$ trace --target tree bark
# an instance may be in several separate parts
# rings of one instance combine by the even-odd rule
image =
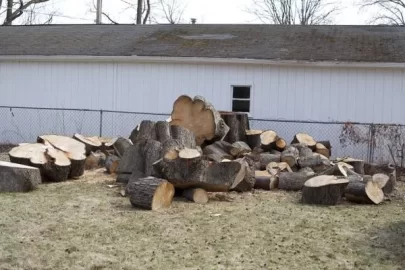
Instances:
[[[156,121],[155,127],[157,139],[159,142],[163,143],[167,140],[168,140],[172,138],[170,125],[171,124],[166,121],[158,121],[157,123]]]
[[[135,141],[133,141],[134,144],[136,140],[141,140],[146,139],[157,140],[157,137],[155,129],[155,122],[149,120],[146,120],[142,121],[139,127],[139,130]]]
[[[117,183],[128,184],[130,177],[131,179],[131,174],[121,173],[123,174],[118,174],[116,181]]]
[[[348,160],[344,160],[344,162],[352,166],[353,166],[353,170],[357,173],[363,175],[365,174],[365,162],[362,160],[357,160],[352,159]]]
[[[276,155],[267,153],[261,153],[259,156],[259,161],[260,167],[257,169],[261,170],[265,170],[266,169],[268,164],[272,162],[277,162],[277,163],[281,161],[281,157],[280,155]]]
[[[289,146],[282,152],[281,157],[281,161],[284,162],[286,162],[292,169],[297,163],[297,161],[299,156],[299,152],[297,148],[293,146]]]
[[[242,170],[244,171],[244,177],[242,181],[234,188],[232,190],[239,192],[245,192],[250,191],[254,188],[255,182],[255,170],[253,165],[253,161],[247,158],[243,158],[235,160],[235,162],[239,162],[242,166]]]
[[[7,162],[0,161],[0,192],[27,192],[35,189],[42,182],[40,170],[38,168]]]
[[[96,169],[102,167],[104,167],[106,159],[106,155],[100,151],[96,151],[98,152],[91,152],[89,156],[88,155],[85,161],[85,170],[91,170]]]
[[[132,176],[126,188],[126,192],[129,198],[131,204],[135,207],[156,211],[162,209],[170,207],[172,202],[175,190],[172,184],[165,180],[153,177],[141,178],[134,177]]]
[[[255,171],[255,183],[254,188],[257,189],[269,190],[273,190],[278,188],[278,178],[279,177],[270,175],[267,171]]]
[[[112,155],[107,157],[105,163],[105,167],[107,171],[107,173],[111,174],[115,174],[116,173],[120,162],[120,158],[114,155]]]
[[[139,133],[139,129],[140,127],[138,124],[133,130],[130,135],[129,138],[131,140],[132,144],[137,140],[137,137]]]
[[[121,137],[117,137],[119,138],[116,138],[109,143],[105,144],[108,147],[112,147],[114,150],[115,155],[121,158],[124,156],[126,150],[132,145],[133,145],[132,141],[129,139]]]
[[[372,181],[365,182],[357,181],[350,181],[348,185],[344,191],[345,196],[348,201],[359,203],[378,204],[382,202],[384,198],[384,194],[378,184]]]
[[[242,141],[237,141],[232,144],[232,148],[230,149],[230,153],[233,157],[238,158],[244,156],[244,155],[249,153],[253,151],[252,150],[247,143],[246,143]]]
[[[261,146],[261,137],[260,137],[263,132],[262,130],[247,130],[246,133],[247,143],[250,147],[251,149],[260,148]]]
[[[209,200],[207,192],[203,189],[199,188],[194,188],[196,189],[185,189],[183,192],[183,197],[190,201],[192,201],[199,204],[204,204],[208,203],[208,199]]]
[[[308,173],[296,172],[281,172],[279,175],[279,179],[278,188],[283,190],[292,191],[300,191],[304,187],[304,183],[309,179],[313,177],[313,174]]]
[[[326,170],[331,167],[328,163],[331,163],[329,162],[325,162],[320,156],[312,155],[314,156],[304,157],[306,158],[301,158],[298,160],[298,164],[300,168],[310,167],[313,171],[317,173],[322,172]]]
[[[239,141],[246,142],[247,142],[246,134],[246,130],[249,130],[249,123],[248,114],[244,113],[228,112],[220,112],[221,117],[222,117],[229,128],[229,131],[223,140],[232,144]]]
[[[366,175],[373,175],[379,173],[383,173],[388,175],[389,179],[387,183],[384,187],[383,190],[384,194],[389,194],[393,192],[396,186],[397,179],[396,174],[396,170],[394,166],[390,164],[386,164],[382,165],[373,164],[365,163],[364,166],[364,170]]]
[[[339,179],[335,176],[324,175],[312,178],[305,182],[302,192],[302,202],[305,204],[331,205],[337,205],[343,196],[344,190],[347,186],[349,182],[349,180],[343,178]]]
[[[221,156],[222,159],[228,159],[232,160],[234,158],[233,157],[230,153],[232,146],[230,143],[223,141],[218,141],[214,143],[205,147],[204,146],[203,153],[205,155],[214,155]]]

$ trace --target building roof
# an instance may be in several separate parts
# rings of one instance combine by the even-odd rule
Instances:
[[[405,27],[385,26],[293,26],[271,25],[218,25],[190,24],[188,25],[61,25],[39,26],[18,26],[0,27],[0,55],[49,55],[118,56],[145,56],[229,58],[273,60],[320,61],[377,62],[405,63]]]

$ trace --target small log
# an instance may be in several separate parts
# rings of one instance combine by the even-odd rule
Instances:
[[[214,143],[205,147],[204,146],[203,153],[205,155],[212,155],[212,154],[221,156],[223,160],[224,159],[233,159],[233,155],[230,154],[230,153],[232,146],[230,143],[223,141],[218,141]]]
[[[81,142],[85,145],[86,153],[86,155],[90,154],[90,152],[94,152],[98,150],[102,147],[102,143],[99,138],[99,137],[94,136],[92,137],[87,137],[77,133],[76,132],[73,136],[73,138]]]
[[[244,113],[230,112],[222,112],[221,110],[220,114],[227,126],[229,126],[229,131],[223,140],[232,144],[239,141],[245,142],[247,141],[246,136],[246,130],[249,130],[249,123],[248,114]]]
[[[350,181],[348,185],[344,191],[345,196],[348,201],[359,203],[378,204],[382,202],[384,198],[384,194],[382,190],[379,186],[379,184],[373,181],[364,182],[358,181]]]
[[[207,193],[204,189],[198,188],[194,189],[185,189],[183,192],[183,197],[190,201],[192,201],[199,204],[205,204],[208,202],[209,198]]]
[[[317,143],[321,144],[326,147],[329,151],[328,150],[330,157],[332,154],[332,147],[330,141],[318,141]]]
[[[343,159],[338,159],[339,162],[343,162],[351,166],[352,166],[352,170],[357,173],[363,175],[365,174],[365,162],[362,160],[350,158],[345,158]]]
[[[233,157],[238,158],[242,156],[251,152],[252,152],[252,150],[247,143],[246,143],[242,141],[237,141],[232,144],[232,148],[230,149],[230,153]]]
[[[315,152],[320,154],[328,158],[330,158],[330,153],[329,149],[328,149],[322,144],[318,142],[315,147]]]
[[[274,148],[275,148],[276,142],[278,139],[277,133],[275,131],[271,130],[267,130],[260,134],[261,146],[262,149],[269,151]]]
[[[282,138],[278,138],[275,143],[275,150],[283,152],[281,151],[284,151],[287,146],[287,145],[286,141]]]
[[[297,161],[299,156],[299,152],[297,148],[293,146],[287,146],[285,150],[281,153],[281,160],[282,162],[286,162],[291,168],[295,166],[297,163]]]
[[[107,157],[105,163],[105,167],[107,171],[107,173],[111,174],[115,174],[116,173],[120,162],[120,158],[114,155],[112,155]]]
[[[114,139],[108,143],[105,144],[106,147],[112,147],[114,150],[115,155],[121,158],[123,157],[126,150],[132,145],[133,145],[132,141],[129,139],[121,137],[119,137]]]
[[[261,130],[247,130],[246,133],[247,142],[251,149],[257,148],[261,147],[261,134],[264,132]]]
[[[257,189],[269,190],[273,190],[278,188],[278,178],[277,176],[273,176],[267,171],[255,171],[255,183],[254,188]]]
[[[101,151],[97,151],[95,152],[91,152],[87,157],[85,161],[85,170],[91,170],[96,169],[102,167],[104,167],[106,159],[106,155],[102,152]]]
[[[42,181],[40,171],[38,168],[28,166],[14,163],[0,161],[0,192],[26,192],[34,190]]]
[[[315,149],[316,145],[316,141],[309,135],[305,133],[299,133],[295,135],[291,143],[291,144],[300,143],[298,144],[303,144],[307,146],[312,149]]]
[[[319,173],[317,172],[322,172],[326,170],[331,167],[330,164],[330,162],[326,162],[319,156],[318,156],[315,155],[311,156],[303,158],[299,158],[298,163],[299,167],[301,168],[310,167],[314,172]]]
[[[265,170],[270,163],[275,162],[277,163],[281,161],[281,155],[277,155],[266,153],[261,153],[259,156],[259,161],[260,167],[257,169],[261,170]]]
[[[172,184],[165,180],[153,177],[141,178],[131,177],[126,188],[126,193],[129,198],[130,202],[133,206],[154,211],[170,207],[174,196],[175,190]]]
[[[383,173],[388,175],[389,179],[383,189],[384,194],[389,194],[393,192],[396,186],[397,179],[395,166],[391,164],[384,164],[380,165],[374,164],[364,163],[364,168],[365,174],[369,175],[373,175],[379,173]]]
[[[302,190],[306,181],[314,176],[312,175],[314,174],[299,172],[280,172],[279,177],[278,188],[283,190],[292,191],[297,191]]]
[[[335,176],[325,175],[314,177],[305,182],[302,192],[302,202],[305,204],[333,205],[336,205],[340,201],[345,189],[350,181],[344,178],[339,178]]]
[[[212,104],[205,100],[205,98],[201,96],[196,96],[192,98],[186,95],[182,95],[173,103],[173,110],[171,114],[171,125],[176,125],[184,127],[190,130],[194,133],[197,145],[200,146],[206,141],[216,141],[223,140],[229,131],[229,127],[228,127],[218,111],[214,108]]]

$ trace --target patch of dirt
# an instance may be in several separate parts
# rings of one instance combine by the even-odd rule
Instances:
[[[405,183],[398,183],[397,195],[380,205],[357,205],[346,203],[331,207],[318,207],[299,204],[300,192],[258,191],[248,193],[210,194],[211,201],[205,205],[199,205],[177,198],[169,209],[156,212],[139,210],[131,206],[128,199],[120,194],[121,187],[115,185],[114,177],[106,174],[102,170],[90,171],[80,180],[41,185],[36,191],[22,194],[0,194],[0,246],[0,269],[403,269],[405,265],[404,245],[405,241]]]

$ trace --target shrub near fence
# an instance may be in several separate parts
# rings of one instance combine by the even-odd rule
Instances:
[[[23,142],[31,142],[36,141],[37,136],[41,134],[51,134],[72,136],[73,132],[91,136],[97,135],[107,137],[123,136],[127,138],[137,124],[144,120],[163,121],[168,118],[170,114],[156,114],[133,112],[75,109],[33,108],[0,106],[0,144],[17,144]],[[372,162],[384,163],[391,162],[399,166],[404,163],[405,126],[399,125],[360,123],[326,122],[296,121],[262,119],[250,119],[250,129],[274,130],[289,143],[296,133],[304,132],[310,134],[318,141],[329,140],[332,146],[332,157],[344,157],[348,156]]]

